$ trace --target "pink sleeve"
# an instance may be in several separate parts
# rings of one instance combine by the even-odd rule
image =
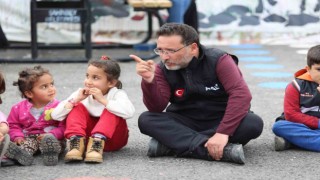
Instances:
[[[218,133],[226,134],[232,136],[244,117],[247,115],[250,106],[250,102],[252,98],[250,91],[244,79],[240,70],[233,60],[230,55],[226,54],[219,59],[217,65],[216,70],[219,81],[221,82],[225,90],[229,96],[226,109],[225,114],[217,130]]]
[[[9,124],[9,134],[12,141],[19,137],[24,137],[21,126],[19,120],[19,107],[16,105],[14,105],[11,109],[11,110],[8,116],[7,120]]]

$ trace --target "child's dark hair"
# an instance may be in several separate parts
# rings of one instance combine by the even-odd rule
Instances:
[[[103,56],[98,60],[94,59],[89,61],[88,65],[90,65],[103,69],[107,76],[107,80],[109,81],[113,81],[116,80],[117,82],[115,86],[119,89],[123,88],[122,87],[122,84],[120,80],[119,79],[121,71],[119,64],[114,60],[107,56]]]
[[[307,57],[307,65],[310,67],[315,64],[320,64],[320,45],[317,45],[312,47],[308,50]]]
[[[4,93],[6,89],[5,82],[5,80],[3,75],[0,71],[0,94]]]
[[[5,82],[3,74],[0,72],[0,94],[4,93],[6,88],[5,86]],[[2,104],[2,100],[0,96],[0,104]]]
[[[49,72],[49,70],[43,68],[39,65],[40,66],[35,66],[32,68],[27,68],[19,72],[19,76],[18,80],[13,82],[13,85],[18,87],[21,94],[21,97],[29,99],[23,94],[27,91],[31,91],[34,85],[39,79],[39,78],[45,74],[47,74],[51,75]]]

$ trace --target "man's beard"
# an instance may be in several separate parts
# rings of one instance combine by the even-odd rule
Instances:
[[[191,57],[187,57],[187,55],[183,56],[183,57],[180,62],[182,63],[179,64],[171,63],[175,65],[171,66],[166,66],[168,65],[166,64],[171,62],[171,60],[167,60],[166,62],[163,62],[165,66],[168,70],[177,70],[182,69],[188,66],[188,65],[192,59]]]

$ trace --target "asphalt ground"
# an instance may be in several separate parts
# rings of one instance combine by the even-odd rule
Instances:
[[[271,46],[218,46],[217,47],[239,56],[239,66],[249,86],[253,97],[251,109],[264,119],[264,130],[260,137],[248,143],[244,148],[246,159],[246,165],[240,165],[223,162],[212,162],[194,159],[165,157],[159,158],[147,158],[147,152],[149,137],[140,133],[137,124],[137,120],[140,114],[146,110],[142,100],[142,93],[140,87],[141,78],[135,73],[135,61],[119,62],[122,70],[121,79],[123,86],[136,109],[134,117],[127,120],[130,132],[128,145],[117,152],[104,153],[104,162],[100,164],[87,164],[83,162],[75,163],[65,163],[62,156],[57,166],[43,166],[41,155],[35,156],[35,162],[30,166],[13,166],[0,168],[0,179],[7,180],[23,179],[30,180],[37,179],[42,180],[65,179],[88,179],[93,178],[114,180],[127,179],[145,180],[156,179],[255,179],[319,179],[320,157],[318,153],[296,149],[279,152],[273,151],[273,140],[274,136],[271,130],[274,120],[283,110],[283,98],[285,85],[293,79],[293,73],[297,70],[304,67],[306,63],[306,55],[297,53],[298,49],[283,45]],[[69,96],[73,91],[82,86],[85,75],[87,63],[40,63],[44,67],[49,69],[55,80],[55,84],[58,90],[57,99],[61,100]],[[3,112],[8,114],[12,105],[21,100],[17,87],[11,85],[17,79],[19,71],[25,67],[31,67],[39,63],[0,63],[0,70],[4,73],[7,84],[7,91],[1,96],[4,102],[0,107]],[[117,50],[110,49],[108,50],[93,50],[93,57],[99,57],[105,54],[115,57],[126,57],[131,53],[139,53],[128,49]],[[40,55],[54,57],[58,56],[71,57],[82,56],[82,52],[73,50],[41,50]],[[0,58],[21,58],[30,56],[30,50],[0,50]]]

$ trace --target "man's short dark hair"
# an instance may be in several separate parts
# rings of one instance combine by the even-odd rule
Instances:
[[[195,43],[199,46],[200,45],[199,40],[199,36],[197,32],[194,28],[190,26],[185,24],[175,23],[167,23],[160,27],[160,28],[158,32],[157,31],[157,36],[168,36],[177,35],[182,37],[182,44],[187,45],[191,45],[189,44]]]

